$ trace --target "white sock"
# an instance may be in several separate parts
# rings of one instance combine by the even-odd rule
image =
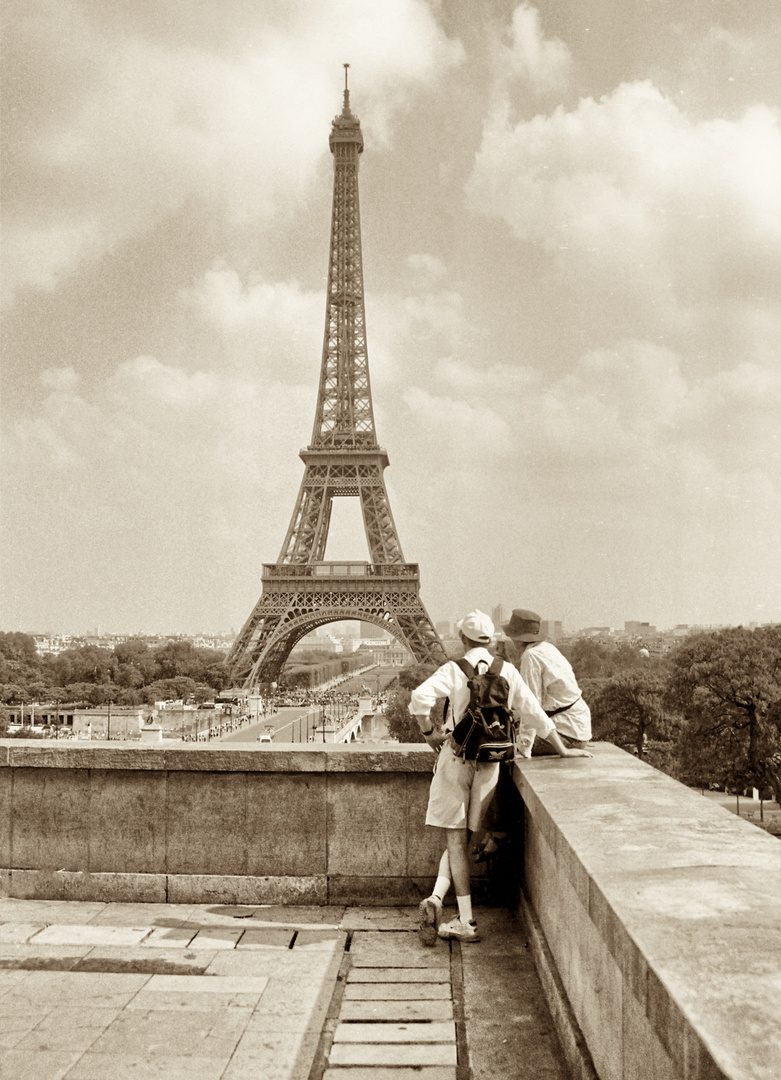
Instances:
[[[471,921],[473,917],[472,910],[471,895],[467,895],[465,896],[457,896],[456,898],[459,912],[459,917],[462,923],[466,924]]]
[[[441,875],[437,877],[436,883],[432,892],[432,896],[436,897],[443,903],[451,884],[450,878]]]

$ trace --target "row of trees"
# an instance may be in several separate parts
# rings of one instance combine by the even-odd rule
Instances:
[[[110,649],[91,645],[72,648],[54,656],[38,656],[33,638],[25,633],[0,633],[0,702],[12,705],[35,701],[48,703],[63,702],[102,705],[109,701],[120,704],[137,705],[173,698],[192,698],[203,702],[229,686],[230,678],[223,651],[195,647],[187,640],[174,640],[154,647],[142,639],[130,639]]]
[[[781,801],[781,625],[750,630],[740,627],[692,636],[664,657],[647,657],[627,645],[614,650],[590,641],[575,642],[566,652],[592,711],[593,739],[613,742],[687,784],[739,791],[755,787]],[[420,741],[419,730],[406,712],[411,690],[433,670],[419,664],[402,672],[386,711],[390,733],[403,741]]]

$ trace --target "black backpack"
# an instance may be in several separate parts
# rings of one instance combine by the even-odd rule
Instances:
[[[466,676],[470,694],[470,701],[462,718],[455,727],[452,734],[456,744],[455,755],[470,760],[496,762],[506,761],[514,757],[514,734],[512,714],[508,707],[509,683],[501,674],[503,663],[502,657],[495,657],[487,671],[479,675],[469,662],[462,658],[455,662]]]

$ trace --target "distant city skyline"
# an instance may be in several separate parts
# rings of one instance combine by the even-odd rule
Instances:
[[[229,640],[238,633],[238,629],[207,629],[199,628],[194,630],[176,629],[123,629],[96,626],[72,630],[10,628],[36,637],[108,638],[113,637],[180,637],[191,638],[198,637]],[[739,623],[716,623],[708,624],[680,621],[667,626],[657,626],[646,620],[626,620],[613,624],[598,620],[577,626],[562,623],[562,634],[575,634],[586,630],[604,627],[615,633],[641,633],[639,629],[627,629],[627,624],[649,623],[650,632],[667,633],[682,627],[708,630],[731,626],[755,627],[764,624],[749,620]],[[432,620],[438,632],[442,633],[441,627],[448,625],[455,631],[456,623],[466,612],[448,618]],[[327,634],[332,633],[350,636],[362,636],[344,629],[341,623],[333,625],[339,629],[329,632],[327,623],[320,629]],[[562,620],[542,620],[547,623],[559,622]],[[9,632],[8,628],[0,626],[0,631]],[[496,630],[500,632],[501,626],[495,623]],[[316,636],[314,632],[303,640]],[[359,623],[359,620],[343,620],[351,622]],[[475,607],[485,610],[478,603]]]
[[[208,625],[240,629],[261,592],[262,565],[278,558],[303,472],[298,453],[311,436],[322,352],[332,185],[331,118],[341,110],[344,61],[365,143],[359,180],[369,366],[378,441],[390,454],[385,480],[405,559],[420,566],[421,598],[435,623],[478,606],[528,607],[571,628],[645,620],[658,627],[781,622],[780,344],[781,102],[776,4],[691,0],[685,3],[423,0],[302,0],[264,5],[176,3],[93,5],[31,0],[11,5],[6,20],[4,137],[9,171],[4,183],[3,438],[0,626],[8,630],[129,628],[184,634]],[[348,497],[335,502],[326,559],[367,558],[360,508]]]

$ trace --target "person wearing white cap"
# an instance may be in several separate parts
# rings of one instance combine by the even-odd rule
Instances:
[[[421,943],[431,946],[439,937],[467,942],[480,940],[472,910],[468,847],[471,834],[478,829],[483,810],[493,795],[499,776],[499,763],[470,760],[456,755],[452,732],[469,705],[470,693],[466,675],[455,661],[448,661],[412,692],[409,711],[416,719],[427,744],[439,753],[429,795],[426,824],[445,830],[447,845],[439,865],[438,876],[431,896],[421,901],[419,929]],[[548,718],[514,666],[505,661],[499,674],[509,685],[507,707],[529,727],[550,740],[562,756],[591,756],[588,752],[567,749],[557,735],[552,721]],[[475,609],[458,622],[457,626],[465,651],[464,658],[477,674],[487,671],[495,658],[487,649],[496,630],[489,616]],[[444,900],[452,879],[459,913],[450,922],[440,925]],[[436,729],[429,718],[432,707],[443,698],[449,698],[450,708],[440,731]]]

